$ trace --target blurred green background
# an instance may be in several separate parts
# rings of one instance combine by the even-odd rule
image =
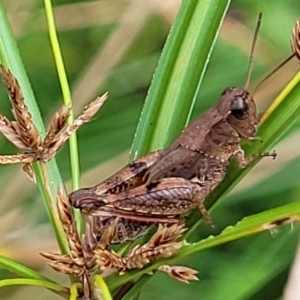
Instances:
[[[57,0],[53,2],[59,37],[72,92],[75,112],[79,113],[84,106],[98,95],[109,90],[109,99],[95,119],[78,131],[83,186],[94,185],[113,173],[126,163],[136,127],[147,91],[165,41],[180,4],[178,0],[126,0],[80,1]],[[199,253],[177,263],[197,268],[201,281],[188,285],[178,283],[163,274],[157,274],[150,279],[141,292],[139,299],[291,299],[283,296],[298,244],[299,228],[297,224],[282,226],[278,230],[261,234]],[[254,61],[254,67],[250,90],[254,88],[261,77],[291,53],[290,46],[291,31],[300,14],[300,1],[237,0],[232,2],[216,43],[196,104],[192,118],[202,113],[217,101],[223,89],[229,86],[242,86],[244,82],[251,43],[258,13],[263,11],[263,21]],[[1,207],[0,212],[0,254],[17,260],[50,276],[56,280],[67,283],[67,278],[52,271],[39,256],[37,252],[56,250],[56,243],[36,186],[27,179],[19,166],[0,166]],[[266,159],[247,175],[229,197],[212,209],[211,215],[216,226],[214,233],[246,216],[274,207],[299,200],[300,166],[299,152],[300,126],[298,119],[286,139],[276,147],[278,158],[274,161]],[[35,0],[20,1],[6,0],[4,4],[16,38],[21,55],[46,124],[53,113],[63,102],[48,35],[43,2]],[[300,67],[294,59],[262,86],[254,95],[261,112]],[[38,288],[18,288],[0,289],[0,299],[61,299],[56,295]],[[63,178],[69,187],[70,172],[68,148],[66,145],[56,158]],[[11,117],[9,100],[2,85],[0,91],[0,112]],[[0,136],[0,154],[13,154],[17,150]],[[211,235],[211,231],[204,227],[198,236]],[[6,278],[14,275],[0,270],[0,277]]]

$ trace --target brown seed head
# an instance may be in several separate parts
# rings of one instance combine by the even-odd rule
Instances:
[[[291,45],[293,53],[295,54],[299,62],[300,60],[300,21],[298,20],[295,25],[294,30],[293,28],[293,33],[291,41]]]
[[[188,284],[191,282],[189,281],[197,281],[199,280],[197,276],[194,276],[199,272],[197,271],[187,267],[179,266],[173,266],[163,265],[158,268],[159,271],[162,271],[166,273],[171,277],[181,282]]]

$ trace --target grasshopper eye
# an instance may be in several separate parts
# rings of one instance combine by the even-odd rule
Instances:
[[[234,99],[231,104],[231,113],[236,119],[243,120],[249,117],[249,109],[248,104],[247,104],[245,99],[240,97],[238,97]]]

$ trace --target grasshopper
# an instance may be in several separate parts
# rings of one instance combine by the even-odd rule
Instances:
[[[276,157],[274,152],[258,153],[246,159],[240,144],[243,139],[251,139],[255,137],[259,119],[253,99],[245,89],[239,88],[229,88],[224,91],[218,104],[190,124],[166,149],[153,152],[135,161],[100,184],[93,187],[80,189],[70,194],[69,199],[71,205],[80,209],[85,213],[105,217],[118,217],[135,222],[156,223],[177,223],[177,217],[183,215],[198,206],[206,221],[210,223],[208,214],[203,204],[204,200],[225,176],[231,157],[235,158],[240,168],[244,168],[256,158],[266,156]]]
[[[259,118],[254,100],[246,88],[229,87],[224,90],[218,103],[194,121],[165,149],[153,152],[134,161],[105,181],[93,187],[80,189],[70,194],[69,199],[71,205],[90,215],[98,216],[106,220],[110,218],[119,218],[118,228],[137,228],[139,223],[144,225],[141,235],[148,230],[146,224],[173,224],[193,209],[198,207],[206,222],[211,225],[210,218],[204,206],[204,200],[224,178],[231,158],[236,160],[240,168],[244,168],[256,158],[266,156],[277,157],[275,152],[258,153],[246,158],[240,145],[243,140],[250,140],[255,138],[259,121]],[[251,69],[252,55],[259,27],[259,22],[254,37],[246,82],[245,86],[248,86]],[[124,240],[130,239],[124,234]],[[127,230],[128,236],[131,230]]]

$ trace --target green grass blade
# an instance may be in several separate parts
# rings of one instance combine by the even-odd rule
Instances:
[[[183,2],[175,22],[166,43],[151,85],[136,133],[131,152],[131,159],[146,153],[151,150],[163,147],[177,135],[187,123],[209,59],[217,34],[230,1],[224,0],[205,0],[203,1],[193,0]]]
[[[9,286],[18,285],[30,285],[43,287],[48,289],[65,297],[68,291],[63,287],[56,283],[52,280],[29,268],[15,261],[0,255],[0,267],[11,272],[25,278],[20,278],[8,279],[0,280],[0,288]]]
[[[95,275],[94,279],[96,283],[99,287],[101,291],[103,299],[104,300],[112,300],[112,297],[109,290],[107,285],[103,279],[100,275]]]
[[[80,288],[83,286],[79,283],[75,283],[71,285],[70,291],[70,295],[69,300],[74,300],[78,299],[78,288]]]
[[[39,131],[44,135],[45,134],[45,130],[39,108],[36,103],[34,95],[21,59],[19,51],[17,46],[11,29],[6,14],[4,7],[1,0],[0,5],[0,48],[1,61],[11,70],[14,75],[18,80],[23,92],[26,104],[32,116],[34,122]]]
[[[265,148],[269,149],[275,145],[284,135],[291,127],[295,121],[299,119],[300,111],[300,72],[298,72],[286,87],[282,91],[275,100],[274,102],[278,103],[271,113],[264,121],[261,125],[259,129],[258,136],[261,137]],[[260,151],[260,150],[257,144],[253,151]]]
[[[36,126],[41,135],[45,136],[45,128],[40,113],[39,109],[28,79],[12,32],[2,2],[0,2],[0,52],[1,56],[0,58],[11,70],[14,75],[18,80],[23,92],[26,104]],[[62,251],[65,252],[65,249],[62,234],[55,221],[55,217],[52,212],[51,207],[51,200],[48,196],[41,173],[41,168],[39,164],[33,164],[34,171],[37,175],[37,183],[42,195],[49,218],[55,231],[56,237]],[[54,196],[56,193],[57,186],[62,185],[62,180],[57,167],[55,160],[51,160],[47,165],[48,173],[53,186],[51,186]]]
[[[276,208],[248,217],[246,217],[234,226],[230,226],[224,229],[219,235],[215,237],[211,236],[199,242],[194,244],[188,245],[180,250],[177,257],[185,257],[193,253],[209,248],[242,238],[267,230],[270,230],[276,228],[276,222],[281,226],[282,221],[287,222],[290,218],[290,222],[300,221],[300,203],[293,203],[280,207]]]
[[[53,283],[46,281],[34,279],[16,278],[14,279],[8,279],[0,280],[0,288],[5,287],[17,285],[27,285],[39,287],[43,287],[51,290],[55,292],[60,293],[66,292],[65,288],[55,283]]]
[[[212,236],[193,244],[187,244],[180,249],[176,255],[169,259],[157,261],[141,271],[139,270],[130,271],[121,277],[117,278],[113,278],[113,282],[109,281],[111,290],[113,290],[131,280],[137,280],[140,276],[158,268],[161,264],[171,264],[175,263],[176,259],[187,257],[192,254],[209,248],[252,235],[259,232],[276,228],[276,222],[280,225],[283,220],[293,222],[300,221],[300,203],[294,203],[273,209],[245,218],[234,226],[230,226],[226,228],[218,236]]]
[[[41,280],[50,282],[54,283],[53,281],[37,272],[15,261],[8,258],[4,257],[0,255],[0,265],[2,268],[26,278]]]
[[[58,73],[60,83],[62,91],[64,102],[66,106],[72,107],[72,101],[71,94],[66,73],[62,56],[56,31],[55,23],[51,1],[52,0],[44,0],[45,7],[47,18],[50,39]],[[69,139],[70,149],[70,161],[72,177],[72,186],[73,190],[79,189],[80,185],[80,173],[78,151],[77,135],[75,131]],[[79,210],[73,210],[77,226],[79,232],[82,232],[82,220],[81,215]],[[74,120],[74,114],[72,109],[68,120],[68,124],[71,124]]]

